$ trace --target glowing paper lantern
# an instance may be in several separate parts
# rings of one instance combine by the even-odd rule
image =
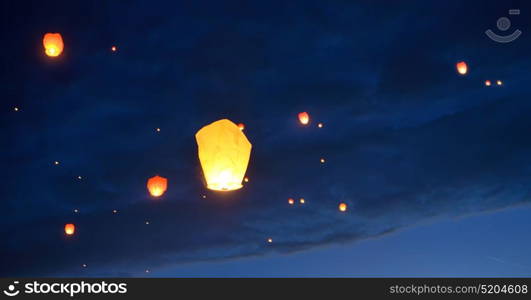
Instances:
[[[298,114],[298,118],[301,124],[303,125],[307,125],[309,122],[310,118],[308,113],[306,112],[302,112]]]
[[[485,86],[491,86],[491,81],[490,80],[486,80],[485,82]]]
[[[243,123],[239,123],[238,126],[239,129],[243,131],[245,129],[245,125]]]
[[[238,189],[242,187],[242,183],[249,161],[252,146],[243,132],[239,129],[237,125],[227,119],[222,119],[205,126],[198,131],[195,136],[198,147],[198,154],[208,189],[219,191],[229,191]]]
[[[164,194],[167,189],[167,179],[158,175],[148,179],[147,184],[147,188],[152,196],[154,197],[158,197]]]
[[[294,199],[293,198],[289,198],[288,201],[289,204],[292,205],[294,204]]]
[[[497,85],[499,86],[503,85],[503,82],[501,80],[497,80]]]
[[[75,225],[70,223],[65,225],[64,230],[67,236],[68,235],[73,235],[75,231]]]
[[[338,211],[345,212],[347,209],[347,204],[345,203],[340,203],[338,209],[340,210]]]
[[[467,64],[463,61],[456,63],[456,67],[459,74],[464,75],[467,73],[468,69],[468,68]]]
[[[304,198],[300,198],[299,202],[301,203],[299,204],[305,204],[305,199]]]
[[[45,49],[45,53],[50,57],[56,57],[60,55],[63,51],[64,46],[62,37],[60,33],[46,33],[44,36],[43,41],[43,45]]]

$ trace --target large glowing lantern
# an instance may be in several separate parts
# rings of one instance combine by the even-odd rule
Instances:
[[[148,179],[147,183],[147,187],[151,195],[155,197],[158,197],[164,194],[167,189],[167,179],[163,177],[157,175]]]
[[[212,123],[200,129],[195,135],[198,147],[198,154],[208,189],[219,191],[229,191],[241,188],[242,184],[249,160],[252,146],[245,135],[236,124],[227,119],[223,119]]]
[[[468,70],[468,66],[467,66],[466,62],[462,61],[456,64],[456,67],[459,74],[464,75],[466,74]]]
[[[306,125],[309,123],[310,118],[308,113],[306,112],[302,112],[298,114],[298,118],[301,124]]]
[[[75,231],[75,225],[70,223],[65,225],[64,230],[67,236],[68,235],[73,235]]]
[[[50,56],[51,57],[56,57],[60,55],[63,51],[64,46],[62,37],[60,33],[47,33],[44,35],[43,42],[43,47],[44,45],[46,55]]]

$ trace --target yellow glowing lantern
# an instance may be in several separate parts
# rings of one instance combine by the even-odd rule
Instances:
[[[242,182],[249,162],[252,145],[244,134],[237,125],[227,119],[222,119],[201,128],[195,135],[198,147],[198,154],[208,189],[219,191],[227,191],[236,190],[242,187]]]
[[[497,85],[499,86],[503,85],[503,82],[501,80],[497,80]]]
[[[301,203],[299,204],[305,204],[305,199],[304,198],[300,198],[299,202]]]
[[[347,210],[347,204],[345,203],[340,203],[338,209],[339,207],[339,211],[344,212]]]
[[[464,75],[466,74],[468,70],[468,66],[467,66],[466,62],[462,61],[456,64],[456,67],[459,74]]]
[[[167,179],[158,175],[148,179],[147,184],[147,188],[152,196],[154,197],[158,197],[164,194],[167,189]]]
[[[68,235],[73,235],[75,231],[75,225],[70,223],[65,225],[64,230],[67,236]]]
[[[308,113],[306,112],[302,112],[298,114],[298,118],[301,124],[303,125],[307,125],[309,122],[310,118]]]
[[[50,57],[56,57],[60,55],[63,51],[64,46],[62,37],[60,33],[46,33],[44,36],[43,41],[43,45],[45,49],[45,53]]]

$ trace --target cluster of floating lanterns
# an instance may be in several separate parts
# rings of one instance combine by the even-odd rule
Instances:
[[[492,84],[493,83],[489,80],[486,80],[485,82],[485,86],[491,86]],[[500,80],[497,80],[496,83],[497,86],[502,86],[503,84],[504,83]]]
[[[64,49],[64,42],[61,34],[59,33],[46,33],[43,37],[42,43],[43,43],[44,50],[46,55],[53,58],[57,57],[61,55]],[[109,49],[113,52],[117,52],[117,46],[114,45]]]
[[[245,128],[244,123],[235,124],[230,120],[222,119],[205,126],[196,133],[196,140],[198,147],[198,154],[207,188],[216,191],[232,191],[242,188],[242,181],[246,182],[250,180],[244,176],[249,162],[252,145],[243,132]],[[64,42],[61,33],[46,33],[42,39],[45,55],[54,58],[60,56],[64,50]],[[168,189],[168,178],[157,175],[148,179],[146,186],[150,195],[155,198],[160,198]],[[299,112],[298,117],[299,123],[305,126],[310,123],[310,115],[306,112]],[[65,235],[72,236],[75,232],[75,224],[69,223],[64,226]],[[465,62],[458,63],[458,69],[461,74],[466,74],[467,68]],[[338,209],[343,212],[348,208],[345,203],[341,203]],[[289,198],[288,203],[293,206],[296,200]],[[113,45],[110,50],[117,53],[117,46]],[[299,204],[305,204],[305,198],[299,198]],[[317,128],[323,128],[323,123],[318,123]],[[268,238],[267,242],[272,244],[272,238]],[[59,161],[54,161],[54,165],[60,165]],[[14,107],[14,111],[19,111],[19,107]],[[156,132],[161,132],[160,128],[155,128]],[[320,162],[324,163],[325,159],[321,157]],[[78,208],[73,211],[78,214]],[[81,175],[76,178],[82,180]],[[116,214],[118,210],[111,211]],[[150,221],[145,221],[146,226]]]
[[[468,66],[466,62],[462,61],[461,61],[456,64],[456,66],[457,72],[461,75],[466,75],[468,72]],[[491,80],[485,80],[484,85],[488,87],[492,86],[492,84]],[[503,84],[504,83],[500,80],[496,80],[496,85],[498,86],[502,86]]]

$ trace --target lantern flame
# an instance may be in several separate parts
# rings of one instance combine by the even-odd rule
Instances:
[[[468,66],[467,66],[466,62],[462,61],[456,64],[456,67],[459,74],[464,75],[466,74],[468,70]]]
[[[252,146],[245,135],[236,124],[227,119],[222,119],[201,128],[196,134],[196,140],[198,147],[198,154],[208,189],[219,191],[230,191],[242,188],[242,184],[249,161]]]
[[[60,55],[63,51],[64,45],[62,37],[60,33],[46,33],[44,36],[43,40],[43,44],[45,51],[46,55],[50,57],[56,57]]]
[[[307,125],[309,123],[310,119],[309,114],[306,112],[302,112],[298,114],[298,118],[301,124],[303,125]]]
[[[68,235],[73,235],[75,231],[75,225],[70,223],[65,225],[64,230],[67,236]]]
[[[147,181],[147,187],[150,193],[153,197],[159,197],[163,195],[167,189],[167,179],[158,175],[151,178]]]

